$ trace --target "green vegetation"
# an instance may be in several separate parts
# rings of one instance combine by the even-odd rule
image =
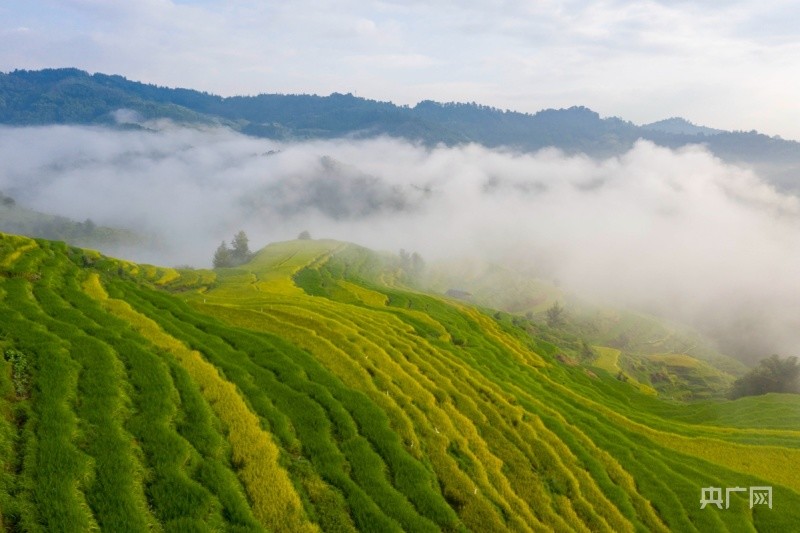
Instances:
[[[561,362],[598,367],[648,394],[659,394],[663,397],[681,400],[720,398],[727,395],[736,377],[743,375],[748,370],[742,363],[719,353],[707,339],[686,327],[641,313],[599,306],[585,301],[560,289],[556,284],[537,278],[535,272],[521,273],[497,265],[468,263],[462,265],[446,263],[430,267],[422,285],[447,294],[452,294],[448,287],[457,286],[468,290],[473,302],[518,315],[511,322],[537,337],[557,344],[563,351]]]
[[[547,309],[546,314],[546,321],[548,326],[552,328],[558,328],[563,327],[566,323],[566,315],[565,308],[557,300],[552,306]]]
[[[230,249],[224,240],[215,252],[212,261],[214,268],[227,268],[241,265],[249,261],[253,255],[249,248],[249,240],[245,232],[240,230],[234,237],[231,242],[232,245]]]
[[[681,369],[704,369],[697,360],[680,354],[656,355],[640,370],[621,348],[588,345],[574,334],[505,313],[480,309],[464,302],[408,289],[400,259],[336,241],[300,240],[270,245],[237,267],[214,270],[177,270],[129,263],[54,242],[0,234],[0,514],[4,529],[31,531],[89,530],[240,531],[787,531],[800,522],[800,484],[791,467],[800,459],[800,396],[779,393],[737,400],[665,401],[638,385],[639,373],[667,367],[678,382]],[[700,508],[701,487],[773,486],[773,509],[749,506],[746,493],[733,493],[730,509]]]
[[[0,232],[10,233],[55,240],[62,240],[74,245],[95,248],[107,248],[117,246],[145,244],[145,239],[131,231],[103,226],[99,226],[90,219],[80,222],[60,216],[46,214],[22,206],[12,198],[4,195],[0,191]]]
[[[795,393],[800,394],[800,365],[797,357],[789,357],[782,359],[776,354],[760,361],[758,366],[737,380],[734,384],[731,393],[732,398],[739,398],[745,396],[761,395],[773,392],[784,393]]]

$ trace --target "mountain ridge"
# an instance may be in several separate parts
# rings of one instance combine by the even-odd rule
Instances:
[[[619,155],[632,147],[638,139],[646,139],[662,146],[677,148],[691,144],[703,144],[715,155],[729,162],[753,166],[780,189],[797,192],[800,188],[796,177],[800,172],[800,143],[754,132],[721,132],[711,135],[700,126],[671,132],[652,125],[639,126],[616,117],[602,118],[594,111],[581,106],[564,109],[546,109],[533,114],[498,109],[471,103],[441,103],[424,100],[412,107],[336,93],[327,96],[267,94],[223,97],[189,89],[161,87],[128,80],[120,75],[92,74],[72,68],[31,71],[19,70],[0,74],[0,124],[14,125],[77,124],[97,124],[119,127],[113,113],[123,108],[133,110],[145,121],[166,118],[177,122],[227,126],[246,134],[282,140],[299,140],[345,137],[363,138],[387,135],[430,145],[476,143],[525,151],[554,147],[568,153],[583,153],[599,157]]]
[[[681,117],[672,117],[647,124],[642,125],[641,128],[669,133],[696,135],[714,135],[722,133],[731,133],[724,130],[697,125]]]

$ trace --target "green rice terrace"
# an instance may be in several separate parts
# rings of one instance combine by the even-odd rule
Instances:
[[[178,270],[133,264],[54,242],[0,234],[0,462],[0,509],[3,529],[14,531],[412,531],[683,531],[797,531],[800,524],[800,403],[798,396],[774,394],[737,400],[673,401],[616,376],[617,352],[603,349],[599,365],[564,364],[579,359],[574,343],[551,332],[546,342],[517,317],[404,286],[389,256],[340,242],[304,240],[269,245],[242,267],[216,270]],[[729,506],[700,505],[702,488],[773,487],[773,506],[751,505],[746,491],[731,492]],[[667,361],[677,368],[690,363],[674,356]]]

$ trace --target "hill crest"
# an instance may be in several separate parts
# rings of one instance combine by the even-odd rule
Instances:
[[[93,74],[71,68],[34,71],[18,70],[0,74],[0,124],[16,125],[75,124],[99,124],[112,127],[132,127],[136,124],[119,124],[114,114],[121,109],[130,110],[144,121],[166,118],[182,124],[222,125],[249,135],[291,141],[314,139],[377,137],[383,135],[405,139],[430,146],[475,143],[524,151],[534,151],[547,147],[555,147],[567,153],[583,153],[598,157],[621,155],[642,138],[671,149],[699,143],[727,162],[753,166],[780,189],[795,192],[800,191],[796,177],[800,168],[800,143],[752,132],[712,132],[679,119],[680,124],[671,119],[640,127],[619,118],[600,118],[596,112],[577,106],[566,109],[546,109],[534,114],[505,111],[477,104],[421,102],[412,108],[335,92],[329,96],[264,94],[253,96],[222,97],[189,89],[173,89],[131,81],[119,75]]]
[[[678,405],[660,401],[602,371],[566,364],[574,351],[526,331],[509,316],[495,316],[462,302],[365,279],[362,273],[380,273],[394,268],[370,251],[347,245],[296,241],[264,248],[247,267],[212,271],[167,269],[119,261],[59,243],[0,234],[0,461],[21,466],[0,476],[0,508],[4,524],[21,529],[78,527],[114,530],[154,527],[313,531],[477,531],[515,529],[623,531],[737,528],[745,522],[760,530],[785,530],[800,520],[800,484],[788,465],[800,460],[796,422],[797,398],[781,395],[739,402]],[[731,509],[697,509],[702,486],[771,486],[780,513],[749,511],[745,495],[736,495]]]

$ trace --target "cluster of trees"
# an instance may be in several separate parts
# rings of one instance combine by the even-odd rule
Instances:
[[[92,220],[88,218],[81,223],[62,216],[55,216],[37,212],[21,206],[12,198],[0,192],[0,232],[30,236],[31,237],[65,241],[78,246],[118,245],[138,243],[142,242],[142,237],[128,230],[99,226]]]
[[[245,232],[241,230],[233,237],[230,248],[224,240],[214,253],[213,262],[214,268],[234,267],[246,263],[252,258],[253,254],[249,248],[249,240]]]
[[[419,278],[423,273],[425,269],[425,263],[421,255],[416,252],[412,252],[410,253],[404,249],[400,249],[399,254],[399,266],[409,278],[414,279]]]
[[[761,360],[757,367],[735,381],[730,394],[733,399],[745,396],[761,395],[772,392],[787,393],[800,393],[800,365],[797,357],[789,357],[782,359],[777,355],[773,355],[768,358]]]
[[[548,326],[552,328],[562,328],[566,323],[566,311],[562,304],[557,300],[553,305],[546,310],[546,321]]]
[[[170,101],[154,90],[142,90],[151,87],[131,82],[119,76],[93,75],[74,68],[60,69],[46,69],[38,71],[16,70],[7,74],[0,73],[0,121],[5,124],[100,123],[113,122],[111,113],[121,108],[133,109],[145,118],[168,118],[180,122],[209,122],[209,119],[194,111]],[[176,98],[181,98],[181,90],[164,90]]]
[[[64,240],[68,241],[84,239],[93,239],[103,233],[91,219],[87,219],[83,222],[77,222],[61,217],[54,217],[49,219],[45,218],[31,222],[25,229],[25,233],[28,233],[34,236],[54,240]]]

